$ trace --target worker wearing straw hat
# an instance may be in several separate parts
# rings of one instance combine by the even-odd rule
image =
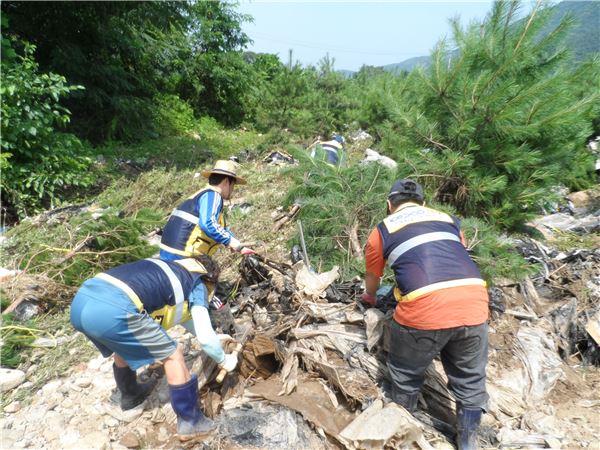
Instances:
[[[200,254],[213,255],[220,244],[244,255],[249,255],[256,252],[246,247],[242,246],[240,242],[226,226],[223,210],[223,200],[230,200],[236,184],[246,184],[245,180],[238,175],[239,164],[230,160],[218,160],[212,169],[202,171],[201,175],[208,179],[208,185],[188,198],[173,211],[163,230],[160,246],[160,258],[169,261],[196,256]]]

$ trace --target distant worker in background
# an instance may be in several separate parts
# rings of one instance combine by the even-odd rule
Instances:
[[[188,258],[175,261],[165,261],[158,259],[145,259],[116,267],[85,281],[75,296],[71,306],[71,322],[75,329],[85,334],[105,357],[114,354],[113,372],[117,387],[121,394],[121,409],[126,410],[131,409],[142,403],[154,387],[154,383],[138,383],[136,373],[137,368],[160,361],[164,363],[165,376],[169,387],[171,404],[177,416],[177,432],[179,439],[183,441],[212,431],[216,426],[212,420],[204,416],[198,404],[198,375],[191,375],[186,365],[182,348],[164,331],[177,324],[183,325],[196,336],[204,352],[229,373],[237,366],[237,356],[224,353],[219,337],[212,328],[208,312],[209,302],[218,279],[219,269],[206,254],[194,258]]]
[[[256,253],[249,248],[242,246],[240,242],[226,226],[223,208],[223,201],[231,198],[236,184],[246,184],[245,180],[237,174],[238,164],[230,160],[217,160],[213,169],[201,171],[202,176],[208,179],[208,186],[193,194],[173,211],[163,230],[160,245],[160,258],[167,261],[190,257],[202,254],[211,255],[215,253],[219,245],[223,245],[244,255],[250,255]]]
[[[387,200],[387,216],[370,234],[365,251],[366,266],[365,289],[360,300],[374,307],[377,294],[386,261],[395,274],[394,295],[397,301],[391,328],[391,343],[387,363],[392,381],[392,399],[411,412],[415,410],[426,370],[435,356],[439,353],[448,379],[448,387],[457,400],[457,443],[460,450],[477,449],[477,434],[482,414],[486,410],[488,397],[485,384],[488,349],[488,296],[485,283],[477,267],[466,250],[459,219],[440,211],[425,207],[422,187],[412,180],[404,179],[394,183]]]
[[[333,134],[331,140],[322,142],[323,141],[318,141],[314,146],[311,153],[311,158],[324,161],[336,167],[342,163],[345,140],[343,136],[337,134]]]

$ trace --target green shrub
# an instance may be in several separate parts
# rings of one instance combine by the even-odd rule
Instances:
[[[288,193],[286,199],[287,206],[298,201],[302,206],[298,218],[302,221],[307,249],[313,265],[327,271],[334,265],[340,266],[340,272],[345,276],[352,276],[364,271],[364,262],[356,257],[351,250],[350,236],[354,226],[358,231],[357,238],[363,247],[372,228],[384,217],[386,195],[395,178],[395,173],[378,165],[358,166],[335,168],[322,162],[313,160],[307,156],[307,152],[296,150],[292,154],[300,160],[300,166],[290,169],[287,175],[293,177],[295,185]],[[300,243],[296,237],[295,243]]]
[[[189,104],[181,99],[176,95],[166,95],[162,94],[155,97],[156,108],[153,114],[154,126],[159,136],[169,136],[188,133],[194,130],[196,123],[193,110]]]
[[[22,351],[33,343],[36,337],[35,332],[38,331],[30,327],[32,322],[22,323],[14,321],[11,314],[3,314],[1,319],[0,334],[2,345],[0,349],[0,360],[3,367],[14,368],[18,367],[22,360]]]
[[[468,218],[462,221],[462,228],[473,259],[478,265],[488,285],[493,285],[495,279],[502,278],[518,281],[537,272],[538,268],[524,259],[521,255],[516,252],[513,245],[497,230],[483,220],[472,218]]]
[[[60,99],[81,87],[67,84],[64,77],[51,73],[39,73],[38,66],[33,57],[35,47],[25,43],[22,56],[17,56],[14,61],[2,62],[3,78],[0,93],[2,97],[1,141],[2,155],[0,159],[0,169],[2,173],[2,188],[4,199],[19,217],[30,215],[45,207],[54,207],[70,189],[89,187],[93,181],[92,173],[87,170],[91,162],[88,149],[73,135],[58,130],[70,120],[70,112],[59,104]]]
[[[406,171],[392,171],[377,164],[365,166],[355,165],[338,169],[324,163],[310,159],[305,151],[290,149],[294,156],[300,160],[300,165],[289,169],[284,175],[291,176],[295,184],[286,196],[286,205],[298,202],[303,205],[297,217],[302,221],[307,248],[311,264],[321,270],[329,270],[334,265],[339,265],[342,276],[347,279],[364,272],[364,260],[355,256],[351,249],[350,235],[352,228],[356,226],[358,241],[363,248],[371,231],[385,216],[386,201],[389,190],[395,180],[407,176]],[[534,270],[522,257],[510,249],[510,245],[493,226],[479,219],[470,218],[463,221],[463,229],[470,246],[471,254],[479,266],[485,279],[492,284],[494,279],[502,277],[518,280]],[[431,206],[452,214],[457,214],[452,205],[435,204]],[[290,244],[298,244],[300,239],[296,236]],[[432,197],[427,192],[426,199]]]

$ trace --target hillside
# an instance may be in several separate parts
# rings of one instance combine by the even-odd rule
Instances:
[[[576,62],[582,61],[591,55],[600,53],[600,2],[594,1],[564,1],[552,7],[553,13],[551,18],[538,35],[545,36],[552,30],[567,16],[573,17],[573,24],[566,35],[564,44],[572,53],[572,60]],[[401,62],[381,66],[384,70],[395,73],[403,71],[410,71],[419,66],[426,68],[430,66],[431,62],[430,55],[410,58]]]
[[[421,449],[446,449],[451,441],[453,406],[439,362],[430,370],[416,418],[390,403],[386,372],[385,303],[378,309],[365,309],[356,299],[360,282],[335,280],[335,297],[317,298],[302,287],[298,266],[289,272],[289,245],[297,241],[295,220],[274,227],[288,210],[285,199],[294,187],[294,173],[305,179],[317,170],[299,145],[287,145],[299,164],[268,163],[271,150],[247,153],[243,143],[258,142],[257,136],[234,133],[226,139],[235,146],[249,184],[240,187],[227,209],[233,231],[256,242],[255,248],[270,260],[268,267],[222,250],[218,253],[226,286],[234,286],[229,303],[237,325],[251,324],[253,332],[238,372],[221,385],[214,382],[214,364],[203,354],[194,338],[179,327],[171,331],[186,350],[186,360],[192,371],[201,375],[204,408],[219,424],[218,431],[183,448],[314,449],[354,448],[364,441],[350,430],[373,414],[394,415],[397,428],[387,431],[381,445],[390,448],[416,441]],[[566,448],[588,448],[600,439],[597,409],[600,378],[592,363],[597,357],[592,340],[580,331],[597,308],[600,291],[593,269],[600,261],[600,253],[588,249],[597,247],[597,233],[557,231],[559,214],[542,218],[536,226],[555,236],[546,241],[510,239],[529,261],[541,261],[549,274],[518,281],[497,278],[493,292],[488,379],[491,402],[480,441],[488,448],[519,447],[520,443],[533,441]],[[89,342],[69,328],[67,295],[57,304],[59,312],[36,333],[49,337],[18,366],[27,375],[25,383],[3,394],[2,448],[175,448],[181,445],[174,436],[175,416],[170,405],[164,373],[159,365],[140,370],[140,377],[156,379],[159,384],[147,402],[126,413],[120,411],[109,360],[101,358]],[[167,213],[173,204],[197,188],[193,170],[170,171],[157,168],[131,172],[131,164],[119,167],[129,181],[121,180],[99,195],[92,205],[48,212],[10,233],[4,248],[21,253],[25,242],[35,243],[35,229],[43,241],[39,251],[51,255],[52,266],[42,266],[43,271],[61,280],[71,267],[107,252],[96,242],[82,247],[78,229],[91,221],[98,226],[111,217],[147,221],[149,206]],[[54,290],[40,291],[39,286],[55,286],[31,271],[2,286],[11,294],[39,306],[56,300]],[[586,214],[598,207],[598,191],[572,196],[577,213],[568,226],[573,229],[594,219]],[[357,140],[348,146],[349,165],[358,167],[367,143]],[[146,223],[141,232],[150,254],[157,252],[153,223]],[[385,178],[388,169],[376,165],[360,170],[372,188],[371,173]],[[320,199],[327,204],[329,180],[316,181]],[[301,214],[305,233],[314,237],[316,222]],[[326,255],[310,250],[311,262],[318,268]],[[32,267],[43,263],[35,253],[30,260]],[[227,332],[218,316],[213,316],[214,324]],[[313,209],[318,205],[305,202],[300,211]],[[107,226],[124,226],[118,222],[106,222]]]

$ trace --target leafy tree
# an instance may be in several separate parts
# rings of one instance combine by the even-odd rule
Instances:
[[[192,46],[196,53],[222,53],[242,50],[250,41],[249,37],[243,32],[241,24],[252,20],[251,16],[239,13],[235,9],[237,4],[233,2],[196,1],[192,3],[190,9],[190,21],[189,28],[192,33]]]
[[[1,111],[2,154],[0,158],[0,168],[2,172],[2,192],[8,213],[22,217],[36,211],[41,207],[53,206],[68,188],[89,186],[93,179],[86,170],[90,163],[83,145],[74,135],[59,131],[69,122],[70,112],[60,104],[60,99],[81,88],[81,86],[68,85],[64,77],[53,73],[40,73],[38,65],[34,59],[35,45],[25,44],[22,53],[2,60]],[[8,43],[3,41],[3,48],[9,48]]]
[[[225,53],[203,53],[196,56],[188,69],[190,78],[193,82],[188,84],[191,88],[184,91],[183,95],[200,115],[210,115],[226,125],[238,125],[243,121],[250,107],[249,102],[255,74],[251,66],[246,63],[241,52],[227,52]]]
[[[165,49],[170,48],[171,42],[165,39],[165,33],[172,29],[180,29],[185,20],[184,13],[187,4],[176,2],[2,2],[2,10],[10,19],[11,31],[37,46],[36,57],[42,70],[61,73],[72,83],[83,85],[86,89],[70,97],[64,104],[74,113],[71,128],[79,135],[97,143],[108,138],[131,140],[144,136],[145,131],[151,129],[152,98],[157,91],[165,65],[164,58],[172,56]]]
[[[550,187],[560,183],[583,186],[592,182],[593,167],[586,156],[584,147],[585,139],[591,132],[591,120],[598,111],[600,69],[599,60],[595,59],[574,68],[561,64],[567,54],[560,42],[570,23],[565,19],[549,33],[540,36],[539,32],[548,20],[550,10],[536,8],[522,21],[515,23],[519,2],[497,1],[483,25],[472,24],[462,30],[457,20],[452,21],[454,42],[459,51],[450,54],[448,43],[442,41],[432,55],[431,69],[416,71],[409,75],[406,88],[395,103],[392,122],[383,140],[396,158],[413,167],[414,173],[434,191],[438,200],[451,203],[463,215],[479,216],[504,228],[517,228],[536,213],[540,204],[549,196]],[[584,89],[581,83],[592,80]]]
[[[195,2],[166,1],[154,2],[32,2],[2,1],[2,12],[10,17],[11,30],[39,48],[36,56],[42,70],[61,73],[72,83],[83,85],[86,89],[71,96],[65,104],[73,113],[72,130],[95,143],[111,139],[134,141],[154,136],[154,121],[155,99],[163,95],[177,95],[192,105],[197,113],[208,112],[227,122],[238,122],[244,113],[235,105],[239,95],[247,90],[249,72],[239,55],[228,53],[241,50],[249,40],[241,28],[241,22],[250,18],[236,12],[234,3],[205,1]]]

